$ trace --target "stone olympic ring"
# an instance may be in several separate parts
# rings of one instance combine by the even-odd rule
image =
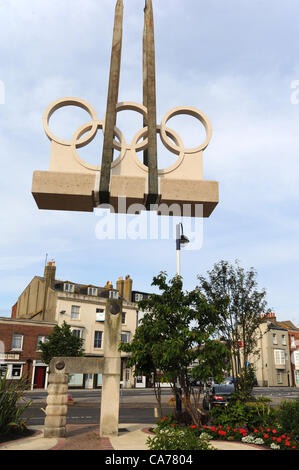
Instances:
[[[89,164],[79,157],[77,150],[89,144],[94,138],[99,128],[105,133],[105,126],[106,114],[101,122],[98,120],[96,112],[92,106],[84,100],[72,97],[59,99],[51,103],[47,108],[43,117],[43,124],[45,132],[49,139],[61,145],[70,147],[75,157],[81,165],[91,170],[99,171],[102,166]],[[161,125],[157,126],[157,130],[164,145],[169,151],[179,156],[177,162],[170,167],[159,172],[165,173],[174,169],[181,163],[185,155],[189,155],[201,152],[208,146],[212,136],[212,126],[210,121],[206,115],[201,111],[194,107],[183,106],[175,108],[166,113],[162,120]],[[52,133],[49,126],[49,122],[52,115],[59,109],[66,106],[75,106],[84,109],[90,116],[92,120],[79,127],[73,135],[72,140],[63,140]],[[189,115],[199,120],[204,126],[206,133],[206,140],[200,145],[193,148],[185,148],[181,139],[177,133],[166,126],[167,122],[176,115]],[[131,149],[136,153],[144,150],[148,147],[147,130],[147,126],[136,133],[132,140],[131,144],[127,145],[124,135],[116,126],[114,130],[116,139],[113,141],[114,149],[120,151],[120,155],[112,162],[112,167],[116,166],[125,155],[126,150]],[[147,118],[147,111],[146,107],[138,103],[132,102],[122,102],[117,104],[117,112],[128,110],[134,111],[141,114],[145,118]],[[148,168],[136,157],[137,164],[146,172]]]

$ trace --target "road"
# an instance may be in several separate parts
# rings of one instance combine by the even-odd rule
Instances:
[[[119,421],[120,423],[139,423],[152,424],[156,423],[155,408],[157,405],[153,389],[131,389],[131,390],[121,390]],[[99,424],[100,414],[101,390],[70,390],[75,403],[68,408],[67,420],[68,424]],[[26,392],[26,401],[32,400],[32,405],[24,412],[24,417],[28,417],[28,425],[44,425],[45,414],[43,410],[46,406],[47,391],[39,390],[35,391]],[[267,397],[271,399],[273,405],[278,405],[281,400],[287,399],[294,399],[299,397],[299,389],[293,388],[268,388],[256,387],[254,390],[254,395]],[[169,407],[168,400],[172,395],[170,389],[163,389],[162,396],[163,410],[165,414],[170,414],[174,408]]]

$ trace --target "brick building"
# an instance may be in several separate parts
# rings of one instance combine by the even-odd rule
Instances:
[[[35,276],[25,288],[12,308],[12,318],[17,319],[24,322],[28,320],[34,321],[44,324],[48,322],[61,326],[64,321],[70,326],[73,333],[84,340],[83,346],[87,357],[103,357],[105,337],[104,332],[105,313],[106,301],[111,291],[119,294],[123,301],[122,322],[121,341],[130,342],[134,335],[137,325],[137,304],[132,299],[132,287],[133,281],[128,274],[125,278],[119,277],[114,288],[112,282],[108,281],[104,286],[77,283],[71,280],[56,279],[56,267],[54,261],[49,261],[45,267],[43,276]],[[69,386],[73,388],[96,388],[102,386],[102,374],[70,374]],[[127,366],[128,354],[121,352],[121,381],[124,388],[132,388],[136,384],[132,369]]]
[[[31,388],[47,388],[47,365],[42,362],[41,358],[41,354],[38,349],[38,345],[40,341],[45,341],[45,339],[53,330],[55,323],[49,322],[43,322],[37,321],[2,317],[0,320],[0,365],[1,375],[7,372],[7,379],[12,381],[20,379],[22,377],[27,377]]]

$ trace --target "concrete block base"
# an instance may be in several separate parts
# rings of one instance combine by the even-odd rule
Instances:
[[[33,175],[32,193],[39,209],[54,210],[92,212],[98,205],[95,195],[96,183],[96,174],[71,173],[46,171],[35,171]],[[160,192],[161,198],[158,211],[158,215],[183,215],[195,217],[209,217],[219,202],[219,193],[218,182],[213,181],[166,178],[162,177],[160,181]],[[135,213],[132,206],[138,204],[145,207],[146,178],[116,175],[112,175],[110,187],[110,203],[115,213]],[[173,210],[167,210],[176,207],[177,213],[173,214]]]

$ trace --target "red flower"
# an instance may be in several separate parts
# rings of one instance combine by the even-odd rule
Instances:
[[[254,431],[254,433],[258,433],[259,432],[256,428]]]
[[[277,432],[276,429],[273,429],[272,432],[273,433],[275,434]]]
[[[286,446],[290,446],[290,442],[286,441],[285,444]]]
[[[194,425],[191,425],[190,428],[192,429],[194,429],[198,426]]]
[[[272,438],[274,442],[276,439],[275,437]]]
[[[292,446],[292,449],[296,449],[296,446]]]
[[[203,428],[207,428],[207,426],[205,425],[203,425]]]
[[[268,434],[264,434],[264,438],[266,439],[270,437],[269,436]]]
[[[279,438],[281,437],[277,438],[277,442],[281,443],[279,442],[281,442],[281,438]]]
[[[284,434],[280,437],[285,438],[286,438],[286,436]]]
[[[174,425],[176,424],[171,424],[172,427],[176,426]]]
[[[227,427],[227,430],[230,430],[230,427]]]

